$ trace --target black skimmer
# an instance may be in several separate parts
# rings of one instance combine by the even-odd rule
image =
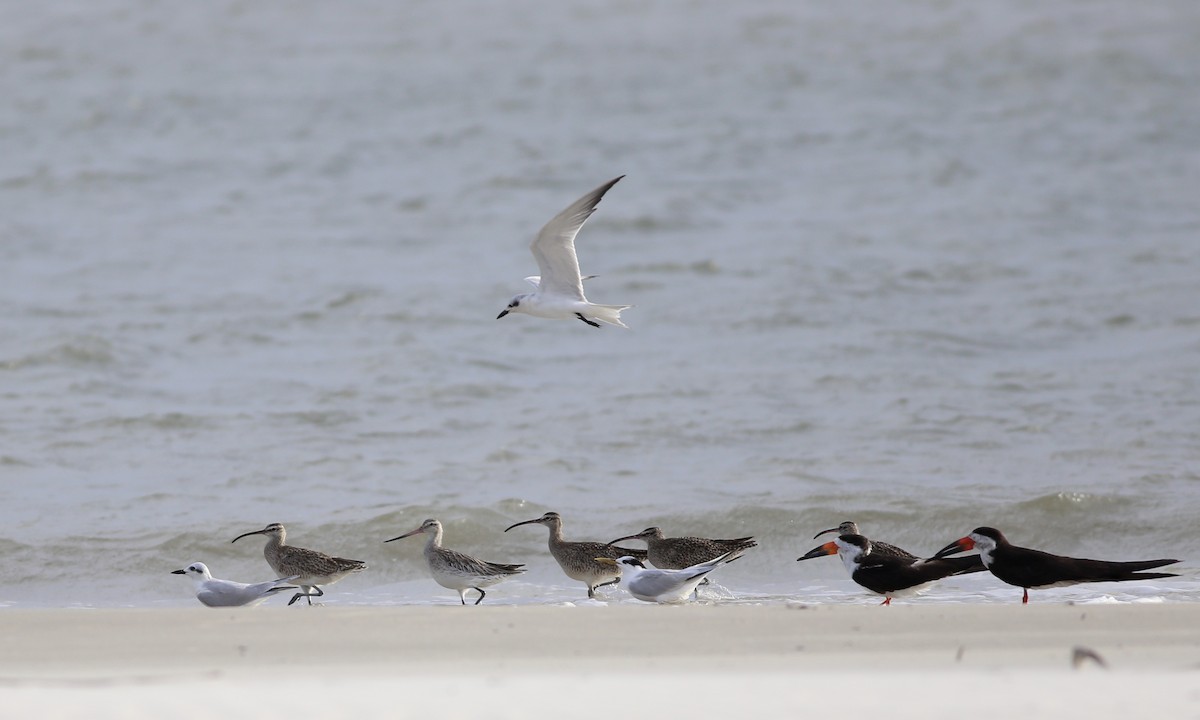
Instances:
[[[839,555],[854,581],[870,591],[886,596],[883,605],[889,605],[892,597],[915,593],[924,586],[948,576],[984,570],[982,562],[973,562],[978,556],[969,556],[957,558],[928,559],[899,557],[893,554],[877,553],[874,543],[860,534],[845,534],[814,549],[796,560],[803,560],[834,554]]]
[[[1152,573],[1138,572],[1179,562],[1175,559],[1163,559],[1139,561],[1108,561],[1068,557],[1012,545],[999,530],[989,527],[979,527],[966,536],[949,544],[933,556],[939,558],[974,549],[978,550],[983,563],[995,576],[1004,582],[1024,589],[1022,603],[1028,603],[1028,588],[1058,587],[1090,582],[1112,582],[1175,577],[1176,573]]]

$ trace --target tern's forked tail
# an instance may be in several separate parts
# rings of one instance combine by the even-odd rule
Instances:
[[[589,303],[586,311],[583,313],[585,317],[609,324],[625,328],[629,328],[621,321],[620,314],[623,310],[633,307],[632,305],[602,305]]]

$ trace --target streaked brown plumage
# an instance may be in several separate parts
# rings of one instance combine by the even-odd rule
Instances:
[[[732,539],[711,539],[687,536],[667,538],[659,527],[650,527],[638,533],[613,540],[612,544],[625,540],[644,540],[648,547],[648,559],[658,569],[682,569],[705,563],[730,552],[746,550],[757,546],[757,542],[750,536]]]
[[[542,517],[513,524],[506,528],[505,532],[519,526],[529,524],[542,524],[550,530],[548,545],[551,554],[568,577],[587,584],[589,598],[594,598],[596,587],[619,583],[621,569],[611,566],[606,566],[596,561],[598,557],[617,559],[624,556],[630,556],[645,560],[647,556],[647,551],[620,547],[605,543],[585,541],[567,541],[563,538],[561,517],[555,512],[547,512]]]
[[[480,593],[474,605],[480,604],[486,594],[483,588],[492,586],[512,576],[525,572],[522,564],[504,564],[485,561],[457,551],[442,547],[443,527],[439,520],[430,518],[424,521],[421,526],[403,535],[384,541],[390,542],[422,533],[428,536],[423,553],[433,579],[443,587],[455,590],[459,593],[461,602],[464,606],[466,589],[474,589]]]
[[[885,542],[870,540],[871,552],[875,557],[892,557],[910,562],[920,559],[915,555],[903,549]],[[812,539],[817,539],[822,535],[836,532],[838,536],[849,535],[862,535],[856,523],[852,521],[844,521],[836,528],[824,530],[814,535]]]
[[[245,533],[234,538],[232,542],[251,535],[265,535],[268,539],[263,551],[266,561],[279,576],[298,576],[294,581],[303,591],[294,595],[287,605],[295,603],[300,597],[306,597],[311,606],[311,597],[319,597],[324,595],[321,585],[333,584],[347,575],[368,568],[365,562],[330,556],[318,551],[287,545],[285,527],[279,523],[271,523],[261,530]]]

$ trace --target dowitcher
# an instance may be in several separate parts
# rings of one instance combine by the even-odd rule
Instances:
[[[867,589],[885,597],[881,605],[890,605],[891,598],[915,594],[930,584],[947,576],[977,572],[983,569],[982,563],[974,562],[975,556],[960,558],[926,559],[899,556],[893,553],[879,553],[876,549],[876,544],[859,534],[845,534],[814,549],[796,560],[803,560],[834,554],[838,554],[854,582]]]
[[[525,572],[523,565],[487,562],[457,551],[442,547],[443,527],[438,519],[426,519],[419,528],[383,542],[389,542],[424,533],[427,537],[423,553],[433,579],[440,585],[459,592],[461,604],[465,605],[465,592],[472,588],[480,593],[474,605],[480,604],[486,594],[483,588],[492,586],[510,577]]]
[[[626,556],[615,560],[603,557],[595,558],[598,563],[620,569],[625,581],[623,585],[634,598],[647,602],[668,603],[680,603],[686,601],[708,574],[720,566],[739,558],[743,551],[734,549],[714,559],[682,569],[647,569],[641,560]]]
[[[275,572],[282,576],[295,576],[295,582],[302,591],[294,595],[287,605],[293,604],[303,596],[312,604],[311,598],[324,596],[324,592],[320,586],[333,584],[347,575],[368,568],[365,562],[330,556],[321,552],[286,544],[286,530],[281,523],[271,523],[261,530],[244,533],[230,541],[235,543],[242,538],[253,535],[264,535],[268,537],[264,550],[265,559]]]
[[[646,551],[625,548],[606,543],[582,541],[566,541],[563,537],[561,516],[555,512],[547,512],[542,517],[516,523],[506,528],[505,532],[522,525],[541,524],[549,529],[549,551],[568,577],[587,584],[589,598],[595,598],[595,590],[599,587],[619,583],[621,574],[621,568],[597,562],[596,557],[618,558],[624,556],[630,556],[644,560],[646,556]]]
[[[184,575],[194,581],[197,599],[203,604],[210,607],[254,606],[260,603],[269,597],[283,590],[295,590],[297,586],[281,584],[295,580],[297,576],[286,577],[264,582],[249,584],[213,578],[208,567],[203,562],[196,562],[183,569],[172,571],[172,574]]]

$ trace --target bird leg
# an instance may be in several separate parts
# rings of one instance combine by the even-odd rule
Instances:
[[[594,588],[599,590],[599,589],[604,587],[611,586],[611,584],[616,584],[620,583],[620,579],[618,576],[617,580],[611,580],[607,582],[602,582]]]
[[[324,595],[323,590],[318,586],[312,585],[314,586],[301,586],[301,589],[310,590],[308,591],[315,590],[315,593],[312,592],[296,593],[288,603],[288,607],[293,604],[302,597],[308,598],[308,603],[311,607],[312,603],[311,597],[320,597]]]
[[[1029,600],[1028,591],[1026,587],[1024,590],[1023,588],[1023,595],[1022,604],[1027,604]]]
[[[890,606],[891,597],[887,597],[882,603],[879,604],[882,606]]]
[[[592,321],[586,318],[580,313],[575,313],[578,319],[587,324],[593,327],[597,328],[601,327],[599,323]]]
[[[486,594],[484,590],[478,587],[474,587],[473,589],[477,590],[480,594],[479,598],[476,600],[475,605],[479,605],[482,601]]]

